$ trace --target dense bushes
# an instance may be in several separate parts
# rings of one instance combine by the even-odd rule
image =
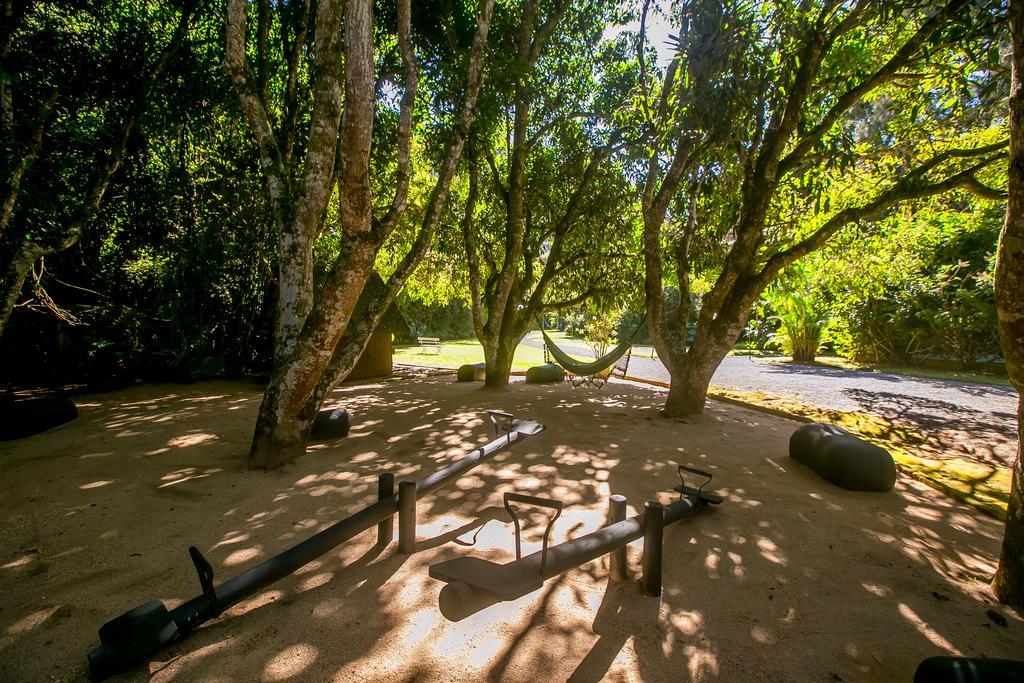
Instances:
[[[809,361],[809,352],[821,342],[830,343],[839,354],[858,362],[916,365],[928,359],[954,359],[964,368],[999,352],[993,293],[993,254],[1001,222],[1002,205],[992,202],[954,200],[949,205],[925,207],[916,212],[890,216],[885,223],[841,236],[832,246],[782,277],[763,297],[761,314],[753,316],[747,330],[747,338],[768,341],[765,331],[766,321],[779,324],[770,341],[781,342],[785,352]],[[792,341],[802,335],[805,349],[798,350]]]

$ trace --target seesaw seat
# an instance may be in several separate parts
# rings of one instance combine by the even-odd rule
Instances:
[[[540,588],[543,584],[543,577],[538,573],[536,565],[530,565],[519,562],[512,562],[505,564],[499,564],[475,557],[460,557],[433,565],[429,569],[429,577],[449,583],[457,581],[463,582],[503,600],[512,600]]]

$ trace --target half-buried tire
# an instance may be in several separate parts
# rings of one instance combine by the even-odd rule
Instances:
[[[889,491],[894,487],[897,475],[895,464],[889,453],[882,448],[859,439],[840,427],[819,423],[812,423],[799,428],[791,436],[789,449],[790,457],[806,465],[828,481],[848,490],[882,492]]]
[[[457,372],[457,382],[463,382],[484,381],[486,374],[486,363],[478,363],[476,364],[467,364],[460,366]]]
[[[1024,683],[1024,661],[1007,660],[1003,659],[971,658],[944,656],[936,656],[923,660],[915,672],[914,683]]]
[[[327,439],[342,438],[348,435],[351,423],[351,419],[347,410],[340,408],[333,408],[320,411],[314,421],[310,434],[311,438],[320,439]]]
[[[10,440],[28,437],[74,420],[78,417],[77,408],[71,399],[59,397],[38,397],[20,400],[6,399],[0,400],[0,440]]]
[[[525,382],[542,384],[547,383],[556,383],[564,381],[565,375],[565,370],[560,366],[552,364],[543,364],[545,365],[535,366],[528,369],[526,375]]]

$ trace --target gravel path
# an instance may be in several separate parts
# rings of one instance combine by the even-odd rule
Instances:
[[[786,396],[824,408],[846,411],[861,411],[877,414],[925,433],[934,447],[941,449],[952,448],[978,460],[1010,465],[1016,455],[1016,422],[1017,394],[1012,388],[938,379],[922,378],[879,372],[861,371],[729,355],[713,376],[713,386]],[[660,360],[634,355],[629,363],[629,374],[638,378],[668,382],[670,375]],[[592,355],[585,345],[572,341],[558,342],[568,352],[584,357]],[[522,343],[540,348],[542,342],[532,334]]]

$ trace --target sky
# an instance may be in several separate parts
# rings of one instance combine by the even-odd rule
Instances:
[[[672,49],[668,42],[668,36],[675,32],[665,16],[659,12],[651,11],[647,18],[646,37],[648,44],[652,45],[657,49],[659,58],[658,60],[659,66],[665,66],[670,62],[672,55]],[[641,23],[637,20],[624,25],[610,25],[605,29],[604,39],[612,39],[624,31],[638,32]],[[655,2],[651,4],[661,4]]]

